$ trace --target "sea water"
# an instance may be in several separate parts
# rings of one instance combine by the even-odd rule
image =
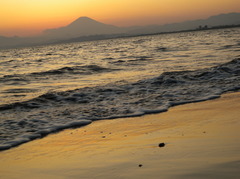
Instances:
[[[0,50],[0,150],[4,150],[60,130],[71,127],[75,127],[89,124],[95,120],[135,116],[165,111],[172,106],[186,103],[195,102],[217,98],[223,93],[229,91],[235,91],[240,89],[240,28],[223,29],[144,36],[85,42],[52,45],[24,48]]]

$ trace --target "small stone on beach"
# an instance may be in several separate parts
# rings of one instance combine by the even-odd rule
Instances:
[[[165,143],[161,143],[160,142],[159,147],[164,147],[165,145]]]
[[[139,167],[142,167],[142,164],[139,164]]]

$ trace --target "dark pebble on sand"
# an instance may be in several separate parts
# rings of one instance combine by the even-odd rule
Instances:
[[[139,163],[139,167],[142,167],[144,165],[140,164]]]
[[[165,143],[161,143],[160,142],[159,147],[164,147],[165,145]]]

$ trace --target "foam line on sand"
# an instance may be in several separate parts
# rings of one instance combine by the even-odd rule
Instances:
[[[30,142],[9,150],[0,152],[0,179],[14,179],[18,178],[31,179],[40,179],[44,178],[53,179],[73,179],[77,178],[90,179],[127,179],[131,178],[142,179],[150,178],[151,179],[189,179],[201,178],[208,179],[221,179],[225,178],[236,179],[240,178],[240,142],[239,144],[240,128],[240,92],[222,95],[224,96],[218,99],[173,107],[168,112],[131,118],[97,121],[90,125],[76,129],[71,129],[50,135],[44,138]],[[166,145],[158,145],[163,142]]]

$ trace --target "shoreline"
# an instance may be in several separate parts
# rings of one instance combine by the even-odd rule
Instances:
[[[68,128],[72,128],[86,125],[92,123],[92,121],[108,119],[134,117],[164,112],[174,106],[205,101],[217,98],[223,93],[229,91],[235,91],[239,90],[238,80],[239,82],[238,70],[240,59],[236,59],[214,67],[201,69],[193,71],[175,71],[163,73],[159,76],[151,78],[140,80],[134,83],[129,83],[116,85],[108,84],[102,86],[78,88],[73,90],[69,90],[61,92],[48,92],[26,101],[13,103],[0,106],[2,136],[0,150],[6,150],[22,144]],[[218,73],[224,74],[219,77]]]
[[[238,137],[240,135],[239,128],[239,123],[240,92],[231,93],[223,94],[220,98],[196,103],[191,103],[172,107],[166,112],[155,114],[148,114],[140,117],[128,118],[124,118],[113,120],[103,120],[95,121],[90,125],[75,129],[68,129],[55,134],[51,134],[46,137],[29,142],[8,150],[0,152],[1,163],[0,164],[0,178],[6,179],[21,178],[31,178],[38,179],[46,177],[51,179],[84,178],[166,178],[229,178],[236,179],[240,177],[239,171],[240,165],[240,156],[239,152],[240,147]],[[165,143],[166,145],[160,148],[158,143]]]

